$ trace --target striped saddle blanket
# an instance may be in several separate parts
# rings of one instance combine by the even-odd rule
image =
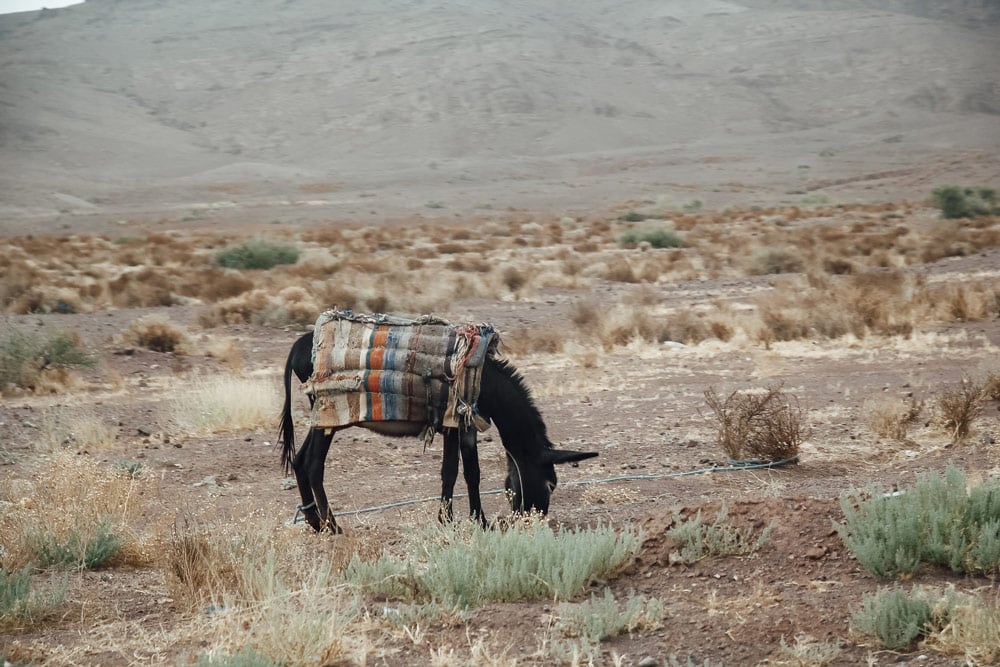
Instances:
[[[490,324],[469,324],[453,325],[442,319],[428,315],[410,319],[381,314],[356,314],[349,310],[335,310],[322,312],[315,324],[312,353],[314,372],[306,384],[306,393],[315,398],[312,414],[312,427],[327,428],[354,425],[364,422],[393,421],[420,422],[427,425],[427,438],[444,428],[474,425],[482,430],[489,426],[475,411],[485,359],[496,356],[499,337]]]

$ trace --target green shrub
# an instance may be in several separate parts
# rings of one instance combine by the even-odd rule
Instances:
[[[680,545],[679,549],[669,555],[671,562],[690,564],[709,556],[747,555],[758,551],[770,536],[771,526],[766,527],[755,538],[753,528],[739,529],[727,524],[728,510],[724,505],[717,514],[715,520],[711,525],[703,523],[700,509],[692,519],[682,520],[678,511],[674,515],[674,526],[666,531],[667,537],[677,541]]]
[[[51,609],[59,605],[64,601],[66,592],[66,582],[56,586],[46,595],[31,591],[30,585],[32,566],[28,565],[18,572],[7,572],[0,567],[0,624],[37,621],[46,616]]]
[[[43,369],[50,367],[93,366],[96,360],[80,349],[78,337],[70,334],[61,332],[41,336],[29,333],[17,327],[11,327],[0,340],[0,386],[11,384],[22,387],[33,387]]]
[[[217,253],[215,257],[215,263],[223,267],[243,270],[252,269],[269,269],[277,265],[294,264],[299,260],[300,251],[296,246],[288,244],[279,244],[260,239],[254,239],[225,249]]]
[[[967,187],[950,185],[936,188],[932,193],[931,197],[933,202],[942,212],[942,217],[950,219],[972,217],[979,215],[987,215],[997,213],[1000,209],[997,204],[996,192],[993,188],[979,187]]]
[[[594,643],[625,633],[632,633],[639,630],[651,631],[660,627],[664,614],[663,603],[658,599],[630,594],[623,609],[619,609],[619,605],[610,589],[605,588],[603,597],[591,596],[588,601],[580,603],[564,603],[559,605],[559,617],[555,627],[566,637],[580,637]]]
[[[512,601],[554,598],[567,599],[578,593],[591,581],[610,577],[635,557],[642,543],[640,532],[628,528],[618,535],[608,526],[582,529],[552,528],[543,520],[530,520],[502,530],[484,531],[472,522],[458,522],[446,526],[430,525],[419,528],[411,535],[403,558],[384,553],[376,562],[365,562],[355,555],[345,571],[346,581],[366,592],[390,598],[423,601],[434,600],[446,605],[464,608],[479,606],[494,601]]]
[[[630,210],[619,218],[622,220],[628,222],[639,222],[645,220],[651,216],[645,214],[634,210]]]
[[[880,493],[871,488],[865,493],[846,494],[840,498],[846,522],[837,526],[843,541],[861,564],[879,577],[915,573],[922,563],[945,565],[957,572],[990,573],[1000,569],[1000,482],[991,481],[967,491],[965,473],[950,465],[943,476],[933,473],[920,477],[913,489],[890,494]]]
[[[40,567],[58,566],[82,569],[91,569],[100,567],[116,555],[124,543],[124,539],[112,531],[108,523],[105,521],[98,524],[92,535],[86,537],[78,531],[71,531],[66,540],[61,541],[50,533],[36,532],[28,537],[29,549],[33,553],[35,561]]]
[[[876,636],[885,647],[893,650],[906,648],[919,637],[927,634],[933,615],[933,606],[930,597],[922,591],[908,593],[897,587],[890,589],[881,589],[874,594],[865,596],[862,610],[852,615],[851,622],[853,628],[865,634]]]
[[[634,247],[643,242],[647,243],[652,247],[657,249],[682,247],[684,244],[683,240],[677,232],[668,228],[652,228],[648,229],[634,229],[626,231],[619,239],[619,244],[624,247]]]

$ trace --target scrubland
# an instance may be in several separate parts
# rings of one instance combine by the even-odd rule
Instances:
[[[965,581],[931,569],[920,588],[893,594],[913,577],[861,574],[847,531],[841,540],[828,517],[802,517],[796,535],[777,525],[792,497],[843,522],[839,496],[881,464],[915,461],[902,451],[928,451],[934,463],[958,457],[987,467],[969,473],[969,486],[995,484],[998,384],[995,342],[969,343],[968,326],[996,321],[1000,309],[1000,216],[942,219],[938,210],[918,202],[645,212],[652,202],[630,202],[618,217],[551,217],[513,212],[445,223],[277,225],[251,236],[167,224],[155,234],[16,236],[0,240],[1,379],[5,400],[0,427],[0,620],[3,657],[14,664],[430,664],[648,664],[881,664],[892,650],[931,652],[928,664],[986,664],[997,659],[997,590],[982,574],[996,575],[1000,555],[987,543]],[[311,535],[274,508],[293,505],[270,446],[280,405],[285,344],[330,306],[370,311],[497,319],[507,354],[524,370],[551,427],[566,438],[606,446],[583,473],[609,475],[599,464],[634,470],[670,450],[674,466],[719,465],[717,456],[771,460],[800,455],[811,491],[796,489],[795,473],[764,473],[753,482],[690,481],[690,501],[650,480],[558,489],[551,523],[533,516],[482,533],[468,523],[430,527],[419,512],[360,522],[343,536]],[[857,386],[837,389],[843,408],[794,366],[845,349],[857,359],[941,359],[961,347],[962,363],[948,380],[907,392],[889,391],[857,366]],[[377,480],[398,472],[399,445],[354,438],[353,469],[370,466]],[[795,592],[760,575],[821,544],[822,551],[794,564]],[[359,471],[340,467],[330,477],[360,480],[359,502],[376,502],[385,494]],[[829,613],[843,621],[822,635],[823,619],[796,627],[833,588]],[[435,464],[410,488],[435,489]],[[726,367],[749,359],[756,371],[742,378]],[[720,585],[706,598],[689,577]],[[656,377],[661,362],[691,369]],[[634,422],[608,436],[621,413]],[[926,611],[947,599],[946,616]],[[913,635],[902,629],[928,613]],[[650,428],[669,444],[652,446]],[[791,369],[766,374],[764,363]]]

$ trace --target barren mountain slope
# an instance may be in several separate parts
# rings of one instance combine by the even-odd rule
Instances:
[[[802,188],[800,164],[821,184],[978,151],[972,160],[989,163],[1000,142],[1000,90],[994,81],[1000,41],[995,31],[969,21],[990,14],[989,3],[964,3],[947,15],[926,10],[925,3],[892,3],[932,18],[869,9],[859,2],[709,2],[634,0],[627,2],[425,2],[386,0],[370,3],[302,1],[255,3],[252,13],[237,2],[91,0],[69,9],[0,17],[0,90],[1,210],[9,216],[96,213],[126,204],[179,209],[224,185],[241,184],[231,196],[287,193],[291,184],[326,182],[344,193],[370,189],[405,208],[440,200],[458,206],[519,204],[513,186],[531,200],[548,191],[557,206],[583,205],[669,191],[679,182],[695,197],[729,182],[739,198],[761,187],[774,194]]]

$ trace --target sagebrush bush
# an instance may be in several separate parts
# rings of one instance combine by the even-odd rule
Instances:
[[[582,529],[552,528],[540,518],[516,523],[505,530],[483,531],[473,522],[459,522],[443,526],[433,524],[419,528],[409,536],[410,544],[402,558],[386,554],[373,563],[354,557],[345,571],[345,579],[365,592],[406,600],[433,600],[460,607],[475,607],[494,601],[513,601],[537,599],[566,599],[578,594],[590,581],[609,578],[634,559],[642,543],[641,533],[628,528],[617,534],[608,525]]]
[[[998,205],[995,189],[986,187],[973,187],[948,185],[938,187],[932,191],[931,198],[933,202],[942,212],[942,217],[951,219],[971,217],[998,213]]]
[[[703,523],[700,509],[693,518],[683,519],[678,511],[674,513],[673,526],[666,531],[667,537],[677,542],[679,547],[670,554],[670,562],[689,564],[710,556],[725,557],[735,555],[746,555],[754,553],[760,549],[770,536],[771,527],[767,526],[756,535],[752,527],[740,529],[728,523],[728,510],[724,505],[719,511],[711,524]]]
[[[903,650],[922,638],[927,646],[941,652],[963,656],[968,664],[995,664],[1000,655],[1000,609],[995,598],[991,600],[976,593],[971,594],[958,591],[952,586],[942,590],[918,586],[907,591],[896,585],[891,588],[881,588],[873,594],[866,594],[861,608],[852,614],[850,623],[852,631],[876,637],[883,646],[892,650]]]
[[[884,647],[893,650],[904,649],[929,632],[929,626],[933,616],[933,608],[931,600],[927,594],[921,591],[909,593],[897,587],[890,589],[881,588],[874,594],[865,596],[862,609],[851,616],[851,625],[856,631],[877,637]]]
[[[704,396],[716,419],[716,444],[726,452],[730,459],[738,461],[746,459],[769,462],[783,461],[796,457],[805,436],[805,428],[801,410],[794,399],[786,396],[780,386],[770,386],[759,392],[746,392],[734,391],[725,398],[720,397],[713,388],[706,389]]]
[[[217,253],[215,257],[215,263],[221,267],[245,270],[265,270],[279,265],[294,264],[299,260],[300,250],[294,245],[273,242],[262,239],[253,239],[227,248]]]
[[[606,587],[602,598],[592,594],[588,601],[580,603],[563,603],[559,605],[556,629],[567,637],[580,637],[595,643],[625,633],[631,634],[638,631],[653,631],[660,627],[664,614],[664,606],[660,600],[630,593],[622,609],[610,589]]]
[[[41,567],[64,567],[72,569],[94,569],[102,566],[116,556],[125,542],[124,538],[115,532],[105,518],[92,530],[84,532],[72,530],[63,539],[46,531],[33,531],[28,534],[28,548],[33,554],[35,563]]]
[[[1000,482],[991,481],[967,490],[965,472],[950,465],[943,476],[933,473],[919,477],[914,488],[889,494],[872,489],[843,495],[840,502],[846,522],[836,525],[841,538],[860,564],[879,577],[913,574],[925,563],[947,566],[955,572],[990,573],[1000,569]]]
[[[59,332],[42,335],[32,334],[17,327],[9,327],[0,340],[0,389],[9,384],[25,388],[34,387],[43,371],[48,368],[65,368],[79,366],[90,367],[96,363],[93,357],[82,350],[79,338],[71,333]]]

